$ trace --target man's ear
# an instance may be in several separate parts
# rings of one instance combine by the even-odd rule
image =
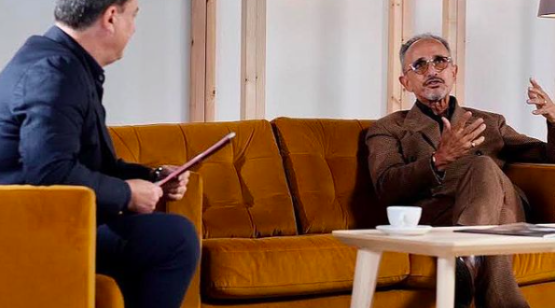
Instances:
[[[408,79],[405,75],[401,75],[399,78],[399,81],[407,91],[412,92],[410,87],[410,83]]]
[[[453,65],[453,80],[456,81],[457,79],[458,67],[457,65]]]
[[[104,12],[101,16],[101,24],[102,28],[107,30],[112,33],[116,32],[115,31],[114,23],[118,10],[117,6],[113,5],[110,5]]]

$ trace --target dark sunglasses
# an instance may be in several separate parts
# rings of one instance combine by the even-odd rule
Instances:
[[[432,66],[436,71],[440,72],[447,68],[452,61],[451,57],[437,55],[429,59],[420,58],[410,65],[409,69],[403,72],[405,74],[411,70],[420,75],[425,74],[428,70],[431,62]]]

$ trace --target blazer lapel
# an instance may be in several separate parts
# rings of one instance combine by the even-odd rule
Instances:
[[[108,149],[110,154],[111,154],[111,157],[115,159],[115,153],[111,138],[106,126],[105,121],[105,114],[104,107],[99,102],[95,102],[95,110],[97,121],[98,126],[100,133],[102,141],[107,149]]]
[[[421,135],[424,140],[437,150],[441,138],[441,134],[439,124],[434,120],[422,112],[418,106],[415,103],[405,119],[404,126],[405,130],[412,132],[412,137]],[[455,107],[450,122],[452,126],[457,124],[466,110],[455,103]]]
[[[458,105],[458,102],[455,106],[455,108],[453,114],[451,118],[451,125],[453,126],[459,123],[460,120],[462,116],[466,111],[466,110]],[[472,118],[474,117],[473,115]],[[470,119],[469,121],[471,121]]]
[[[405,119],[404,126],[405,130],[412,133],[407,138],[421,138],[423,139],[436,150],[440,140],[440,131],[439,124],[428,116],[424,114],[415,103],[408,113]]]

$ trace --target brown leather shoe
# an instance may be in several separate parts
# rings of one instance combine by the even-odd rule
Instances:
[[[474,287],[474,277],[471,268],[467,264],[467,257],[457,257],[456,260],[456,269],[455,292],[455,308],[470,308],[473,302],[475,288]]]

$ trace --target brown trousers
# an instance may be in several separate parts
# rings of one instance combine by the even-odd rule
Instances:
[[[423,200],[417,204],[423,207],[422,223],[436,225],[490,225],[505,224],[525,221],[522,199],[515,187],[510,180],[493,160],[486,156],[468,156],[457,162],[457,169],[452,171],[453,175],[446,174],[445,185],[435,190],[432,198]],[[525,308],[529,307],[519,288],[512,271],[512,256],[493,256],[486,258],[480,270],[480,278],[476,283],[476,293],[475,302],[477,307],[494,308]]]

